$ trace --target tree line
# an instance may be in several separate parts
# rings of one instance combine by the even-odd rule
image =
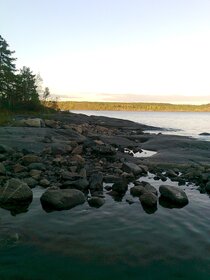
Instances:
[[[66,101],[60,102],[62,101],[58,102],[58,108],[61,110],[87,110],[104,111],[108,110],[113,111],[151,111],[184,112],[210,112],[210,104],[200,105],[186,105],[180,104],[158,103],[144,103],[142,102],[138,103],[134,103],[112,102],[88,102]]]
[[[12,56],[15,52],[10,50],[8,44],[4,38],[0,34],[0,108],[11,110],[36,110],[41,109],[42,105],[40,93],[42,94],[42,99],[46,99],[50,93],[48,88],[42,89],[40,85],[42,81],[40,76],[36,76],[29,67],[24,66],[20,69],[17,69],[15,64],[16,58]]]

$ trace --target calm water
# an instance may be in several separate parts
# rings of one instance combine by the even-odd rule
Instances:
[[[164,128],[170,131],[165,132],[163,133],[182,135],[196,137],[206,140],[208,140],[209,137],[199,136],[200,133],[206,132],[210,132],[210,112],[206,112],[202,113],[198,112],[197,113],[193,112],[132,112],[110,111],[79,111],[87,115],[99,115],[124,119],[126,119],[148,125],[150,125]],[[74,113],[79,112],[77,111],[73,111]]]
[[[181,209],[169,209],[159,205],[157,211],[152,214],[147,214],[136,197],[135,203],[130,205],[125,200],[130,197],[128,192],[121,202],[115,201],[106,193],[106,203],[99,209],[90,208],[87,203],[66,211],[46,213],[42,208],[39,200],[43,190],[39,188],[34,189],[34,198],[28,212],[13,216],[6,210],[0,208],[0,279],[24,279],[37,280],[48,279],[52,280],[75,279],[101,280],[110,279],[141,279],[146,280],[173,279],[200,279],[210,280],[210,199],[208,195],[199,193],[194,185],[182,186],[186,192],[190,201],[188,205]],[[152,173],[140,179],[148,181],[157,188],[161,185],[163,181],[154,181]],[[167,184],[175,185],[177,184],[168,180]],[[154,125],[156,123],[147,123]]]

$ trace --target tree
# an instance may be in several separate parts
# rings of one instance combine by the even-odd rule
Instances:
[[[12,106],[13,100],[13,92],[15,88],[15,77],[16,67],[14,63],[14,61],[17,59],[12,57],[12,56],[14,52],[9,50],[9,46],[5,40],[3,39],[1,35],[0,36],[0,104],[2,105]]]
[[[40,104],[39,97],[37,90],[36,81],[36,75],[33,74],[29,67],[25,67],[25,65],[16,76],[16,102],[19,106],[21,104],[24,106],[36,106]]]

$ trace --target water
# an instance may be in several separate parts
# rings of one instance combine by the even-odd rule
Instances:
[[[112,117],[130,120],[136,122],[148,125],[164,128],[168,130],[162,133],[181,135],[184,136],[190,136],[202,139],[203,140],[210,140],[210,137],[203,136],[199,136],[200,133],[206,132],[210,133],[210,112],[146,112],[108,111],[79,111],[81,113],[88,115],[92,115]],[[77,113],[77,111],[71,111]]]
[[[187,193],[190,203],[182,209],[168,209],[158,204],[158,210],[152,214],[145,213],[137,197],[130,206],[125,200],[131,198],[128,192],[121,202],[117,202],[109,195],[105,194],[106,203],[99,209],[92,208],[86,203],[66,211],[46,213],[40,203],[40,197],[44,190],[40,188],[33,189],[34,198],[28,212],[12,216],[9,211],[0,208],[0,280],[7,280],[11,279],[34,280],[51,279],[49,280],[84,279],[91,280],[120,279],[124,280],[129,279],[155,280],[166,279],[175,280],[179,279],[202,280],[210,280],[210,199],[208,195],[199,193],[195,185],[181,186]],[[158,189],[163,182],[154,180],[153,175],[149,173],[149,177],[140,178],[149,182]],[[142,112],[139,118],[137,113],[125,112],[145,124]],[[161,126],[160,122],[154,123],[148,116],[152,113],[147,113],[147,124]],[[188,134],[194,128],[189,126],[183,131]],[[163,183],[177,186],[176,182],[168,181]],[[202,132],[208,130],[203,123]],[[122,113],[115,112],[117,116],[122,118]],[[209,114],[202,114],[205,118],[209,117]],[[168,123],[169,116],[166,127],[173,127]],[[197,121],[201,118],[196,115]],[[176,126],[178,121],[176,116]]]

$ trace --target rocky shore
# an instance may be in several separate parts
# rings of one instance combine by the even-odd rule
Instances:
[[[27,210],[33,198],[33,188],[39,186],[46,189],[40,199],[44,211],[62,210],[69,209],[87,201],[90,207],[101,207],[105,202],[105,193],[109,194],[116,200],[121,200],[128,191],[132,197],[139,197],[140,202],[147,213],[155,213],[158,203],[170,208],[177,207],[183,207],[190,202],[186,194],[180,187],[171,186],[166,182],[169,178],[181,185],[186,186],[189,182],[196,185],[200,192],[210,192],[210,142],[197,140],[186,137],[148,133],[144,133],[144,130],[152,130],[156,128],[124,120],[104,117],[88,116],[82,114],[62,113],[53,114],[45,118],[35,118],[23,116],[16,116],[14,122],[9,126],[0,128],[0,207],[10,210],[13,215]],[[140,178],[150,173],[155,174],[155,179],[160,181],[160,187],[157,189]],[[142,149],[157,152],[151,157],[141,157]],[[132,198],[126,202],[133,204]]]

